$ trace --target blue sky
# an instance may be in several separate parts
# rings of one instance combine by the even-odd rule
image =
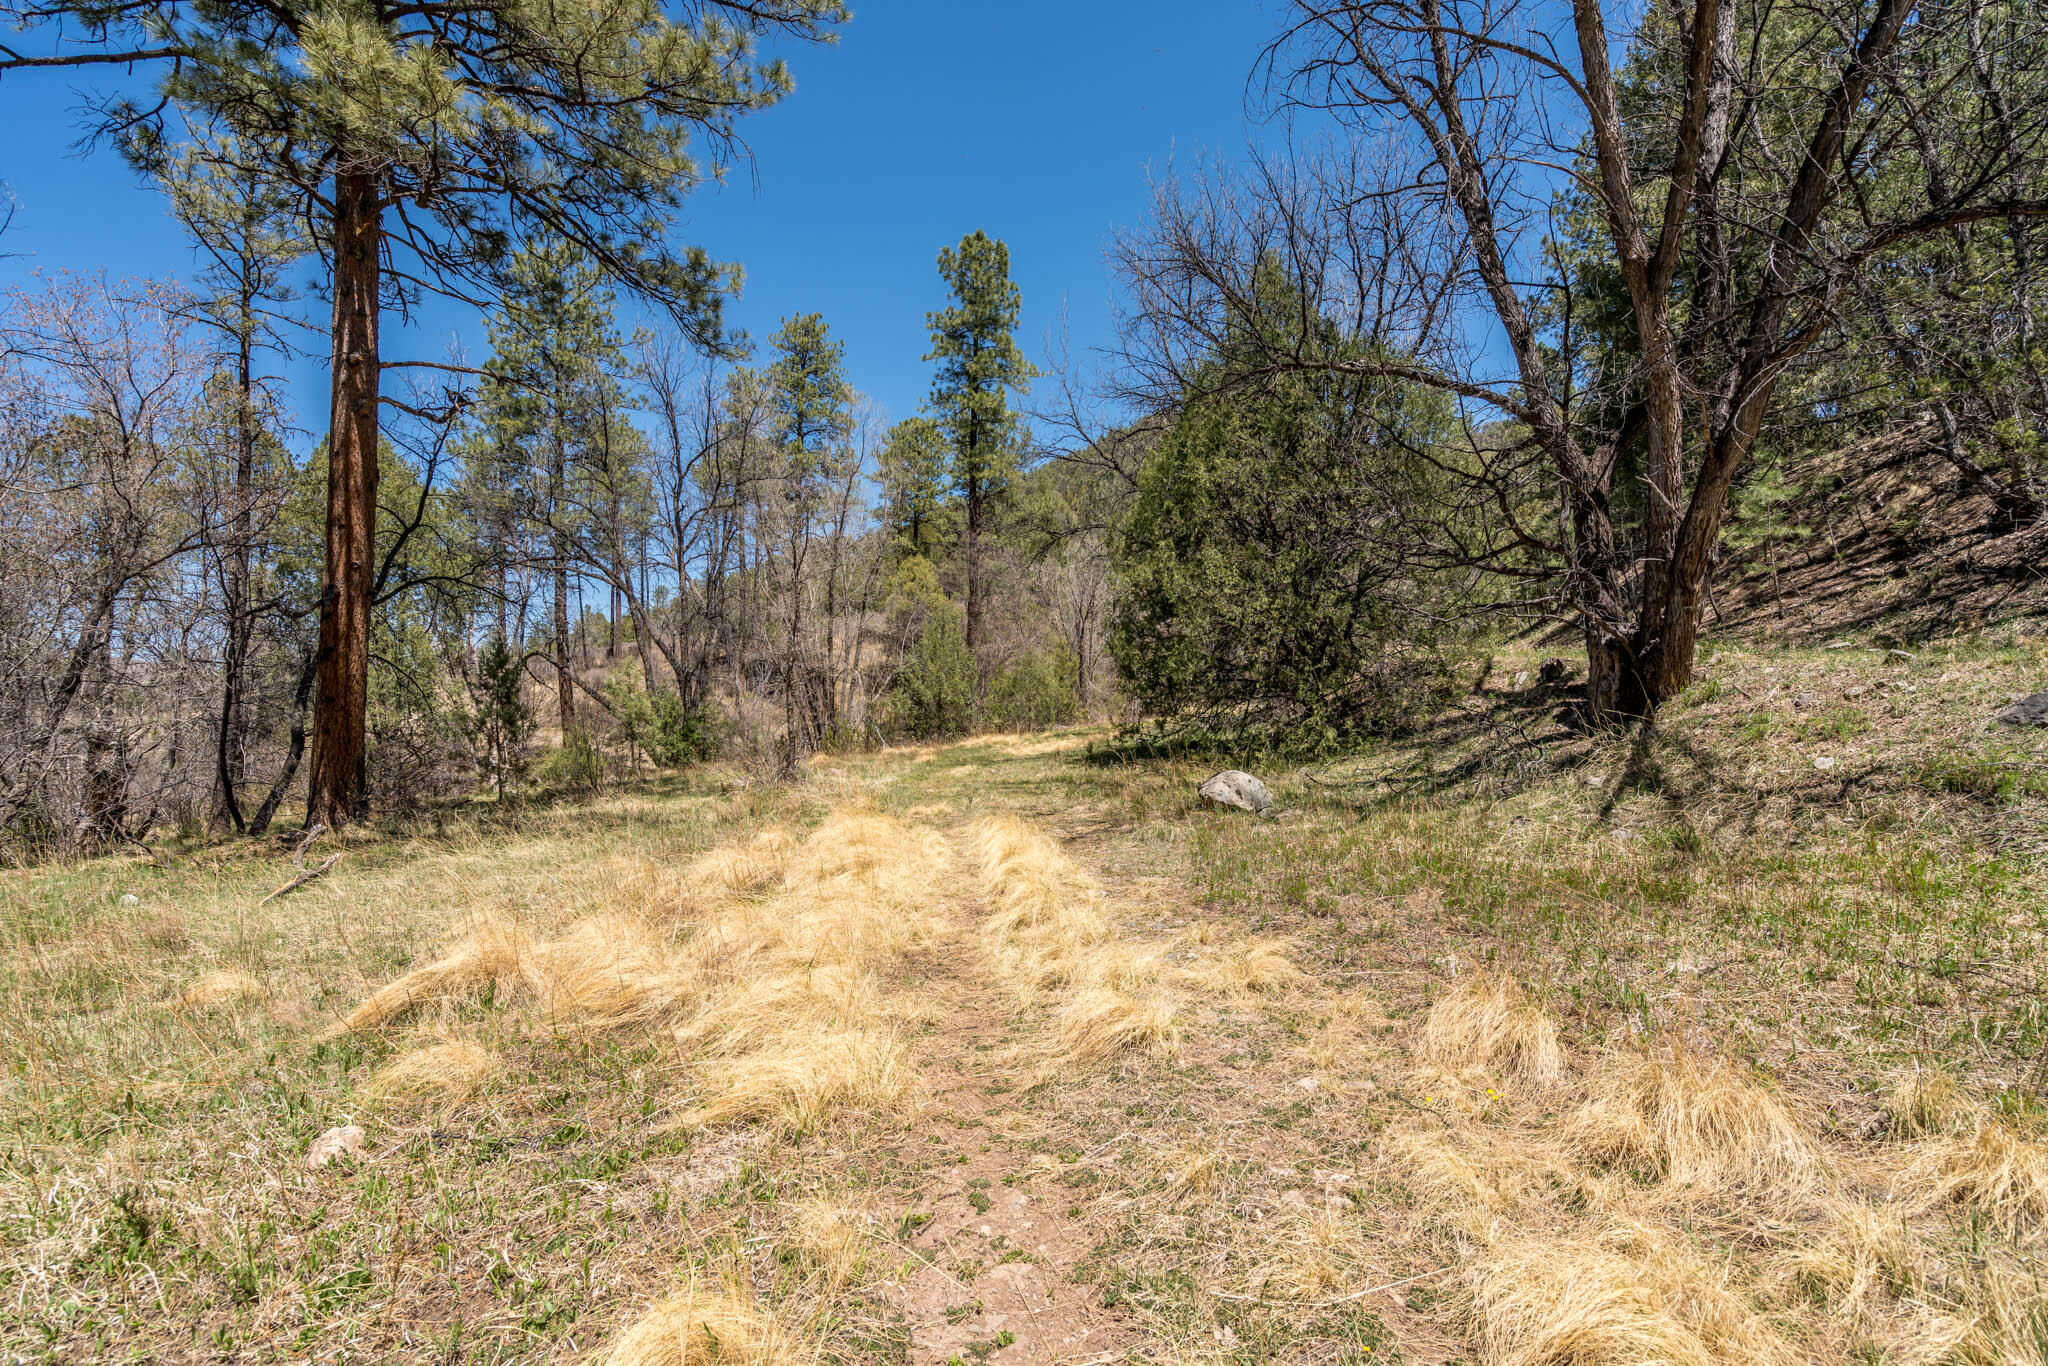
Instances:
[[[1149,175],[1204,152],[1231,154],[1245,144],[1244,79],[1278,15],[1253,0],[1053,0],[1028,6],[957,0],[859,0],[837,46],[789,51],[798,89],[788,101],[746,123],[756,166],[698,198],[680,235],[746,267],[746,287],[731,316],[761,340],[790,312],[820,311],[845,343],[851,379],[898,418],[913,411],[929,389],[925,313],[943,302],[936,252],[976,228],[1007,241],[1025,306],[1020,340],[1036,360],[1064,305],[1076,351],[1108,339],[1112,287],[1103,252],[1115,230],[1143,222]],[[21,283],[34,271],[106,269],[115,275],[188,276],[196,262],[161,202],[111,151],[77,157],[74,109],[95,73],[33,71],[0,79],[0,126],[11,130],[0,171],[19,202],[13,228],[0,242],[0,285]],[[453,335],[476,357],[485,347],[481,319],[457,306],[437,306],[410,332],[387,331],[387,355],[440,359]],[[325,411],[325,362],[299,361],[286,371],[300,422],[318,426]]]

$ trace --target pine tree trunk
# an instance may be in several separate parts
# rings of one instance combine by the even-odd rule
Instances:
[[[252,553],[252,510],[255,433],[250,298],[243,293],[237,360],[238,407],[236,460],[233,483],[233,544],[227,559],[225,593],[226,635],[223,658],[222,703],[216,746],[216,824],[242,832],[247,827],[237,798],[237,787],[245,780],[248,720],[244,679],[253,623],[248,603]]]
[[[964,549],[966,574],[965,597],[965,638],[970,656],[975,660],[978,678],[981,633],[980,550],[984,499],[978,478],[970,477],[965,486],[966,522]]]
[[[328,497],[307,821],[337,828],[367,814],[367,694],[378,477],[379,309],[382,175],[376,171],[344,170],[335,176],[332,362]]]
[[[568,596],[568,540],[559,526],[566,479],[566,447],[558,428],[554,435],[548,485],[548,514],[551,526],[552,604],[558,691],[558,716],[565,739],[575,722],[575,699],[571,671],[573,667]]]
[[[564,735],[573,727],[575,719],[574,684],[571,677],[572,668],[568,590],[568,578],[557,537],[557,550],[553,572],[552,610],[558,690],[558,716]]]

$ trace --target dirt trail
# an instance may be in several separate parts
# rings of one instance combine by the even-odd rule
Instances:
[[[974,1357],[973,1348],[985,1345],[1004,1350],[1003,1361],[1062,1363],[1115,1359],[1142,1337],[1128,1312],[1105,1306],[1100,1286],[1076,1281],[1074,1273],[1096,1240],[1096,1233],[1069,1212],[1065,1189],[1037,1178],[1056,1178],[1060,1163],[1029,1141],[1039,1127],[1025,1111],[989,1092],[999,1076],[988,1068],[986,1045],[1008,1032],[999,992],[984,991],[955,1018],[955,1024],[920,1061],[933,1085],[931,1110],[980,1140],[916,1199],[895,1204],[884,1211],[906,1247],[923,1265],[884,1294],[910,1329],[909,1359],[913,1366]]]
[[[909,1331],[908,1361],[914,1366],[995,1356],[1002,1362],[1082,1364],[1117,1360],[1144,1338],[1128,1309],[1105,1305],[1101,1287],[1074,1275],[1098,1238],[1058,1181],[1057,1135],[1021,1097],[1034,1044],[1046,1030],[1046,1008],[1021,1006],[1014,991],[997,981],[979,936],[991,910],[972,876],[958,876],[947,902],[958,933],[937,964],[946,1021],[920,1042],[914,1057],[928,1089],[915,1126],[950,1126],[964,1141],[956,1161],[929,1178],[913,1198],[900,1199],[879,1210],[916,1269],[882,1293]],[[961,869],[973,868],[973,854],[953,832]]]

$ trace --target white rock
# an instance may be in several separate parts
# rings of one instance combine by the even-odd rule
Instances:
[[[1832,756],[1816,756],[1813,760],[1814,768],[1824,771],[1833,769],[1837,764],[1837,759]]]
[[[317,1171],[343,1156],[354,1156],[362,1151],[366,1140],[365,1132],[360,1125],[351,1124],[330,1128],[315,1139],[308,1152],[306,1166]]]
[[[122,895],[119,899],[119,905],[126,907],[137,906],[141,899],[135,894],[129,893]]]
[[[1251,774],[1238,770],[1225,770],[1212,776],[1199,787],[1198,796],[1207,801],[1262,814],[1267,813],[1273,806],[1272,797],[1263,783]]]

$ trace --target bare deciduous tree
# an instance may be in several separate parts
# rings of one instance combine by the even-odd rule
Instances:
[[[1498,523],[1469,548],[1473,561],[1510,573],[1550,576],[1585,635],[1590,711],[1602,719],[1645,714],[1687,686],[1728,502],[1788,369],[1834,327],[1845,290],[1873,260],[1911,240],[1969,223],[2048,216],[2042,169],[2048,43],[2022,3],[1971,3],[1917,10],[1905,0],[1830,0],[1792,15],[1726,0],[1647,10],[1632,33],[1614,34],[1599,0],[1390,0],[1381,4],[1294,0],[1284,33],[1263,56],[1264,88],[1290,131],[1286,149],[1258,159],[1248,177],[1163,188],[1153,231],[1124,241],[1118,258],[1133,295],[1129,356],[1155,401],[1178,401],[1202,360],[1229,339],[1263,341],[1262,361],[1234,380],[1307,367],[1389,376],[1442,390],[1492,421],[1449,463],[1490,486]],[[1584,203],[1625,287],[1628,345],[1618,354],[1593,350],[1574,321],[1589,306],[1561,261],[1561,216]],[[1304,326],[1261,337],[1254,279],[1273,260],[1303,285],[1302,305],[1383,346],[1373,357],[1319,353]],[[1523,448],[1538,455],[1558,494],[1532,516]],[[1965,62],[1928,61],[1929,53],[1963,54],[1971,41],[1994,49],[1972,94]],[[2016,115],[1993,116],[1992,91]]]

